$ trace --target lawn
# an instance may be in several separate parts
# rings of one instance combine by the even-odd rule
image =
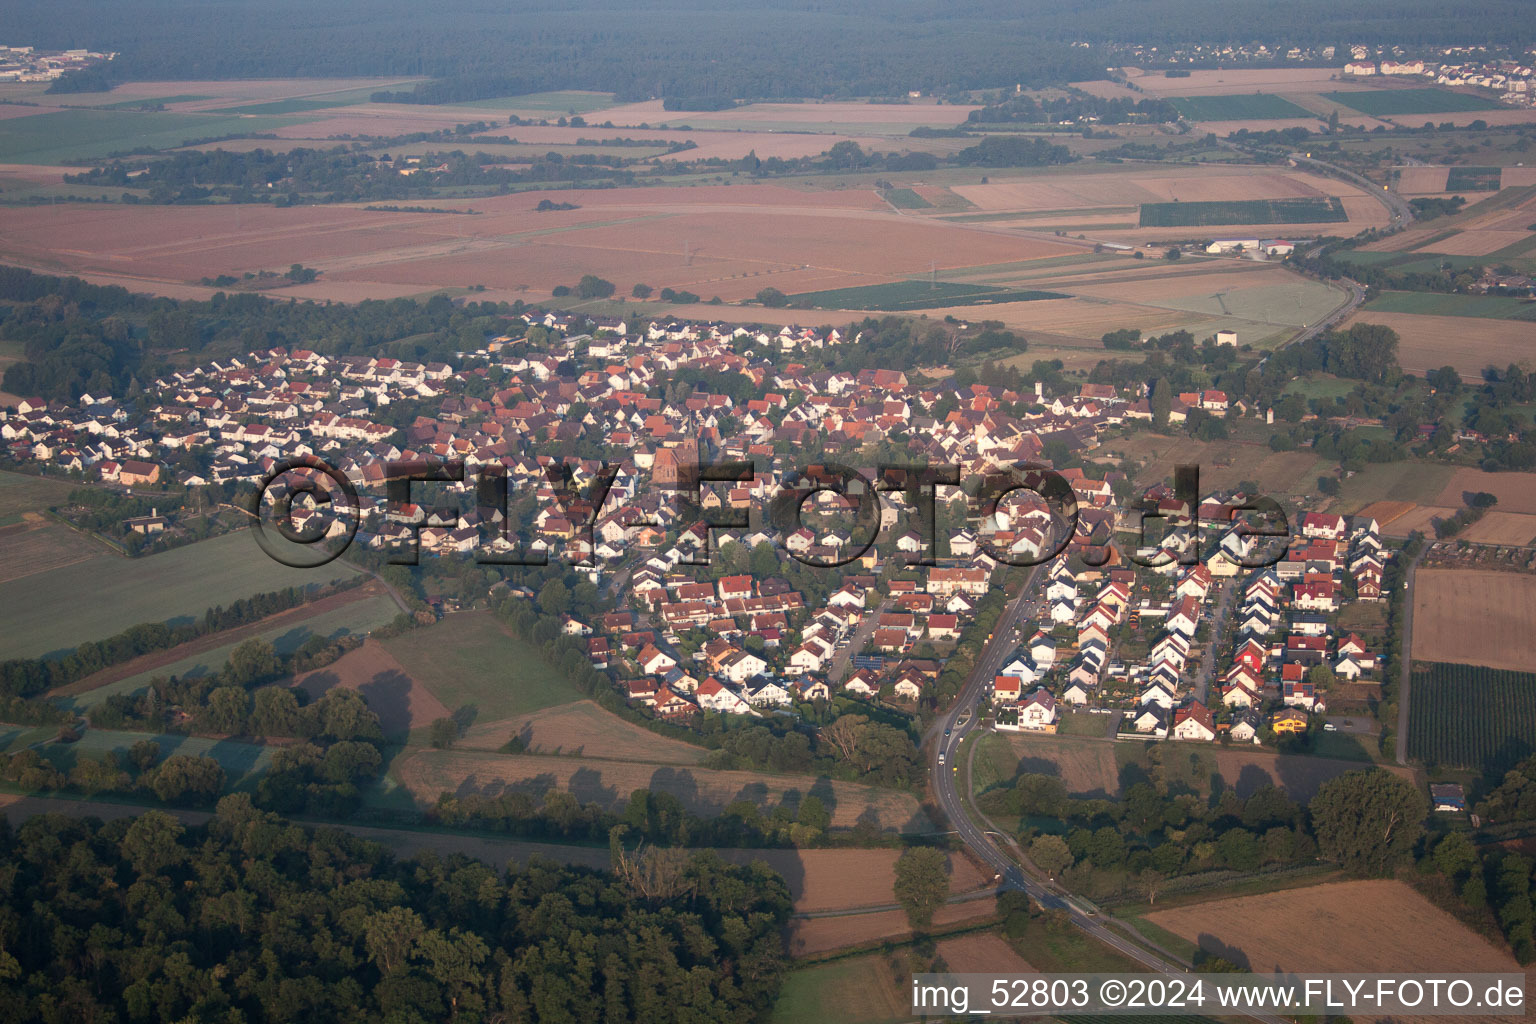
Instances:
[[[240,531],[135,560],[105,553],[43,573],[0,583],[0,606],[8,611],[0,622],[0,649],[8,657],[34,657],[75,648],[81,641],[107,638],[137,623],[162,621],[185,622],[201,615],[208,608],[260,593],[292,586],[319,585],[356,575],[357,570],[339,560],[317,570],[300,570],[281,565],[263,553],[248,531]]]
[[[1421,113],[1428,114],[1501,109],[1497,103],[1476,96],[1432,88],[1420,88],[1324,93],[1323,98],[1371,116],[1386,116]]]
[[[111,153],[142,149],[158,150],[179,147],[190,140],[259,134],[305,121],[304,117],[253,117],[90,109],[73,109],[9,119],[0,133],[0,162],[31,164],[55,164],[75,158],[105,157]]]
[[[1536,319],[1536,302],[1507,296],[1482,296],[1447,293],[1387,291],[1365,305],[1364,312],[1400,313],[1443,316],[1473,317],[1489,319],[1528,320]]]
[[[1185,119],[1195,121],[1212,121],[1299,118],[1316,118],[1315,114],[1281,97],[1269,94],[1249,94],[1184,97],[1171,98],[1170,101]]]
[[[507,633],[490,613],[479,612],[450,615],[431,628],[414,630],[384,641],[384,647],[416,682],[422,684],[451,712],[472,707],[477,721],[487,722],[505,719],[582,699],[585,695],[544,660],[540,651]]]
[[[1140,209],[1140,226],[1145,227],[1175,227],[1221,225],[1244,225],[1343,222],[1349,219],[1338,197],[1226,201],[1179,202],[1143,204]]]
[[[883,284],[836,289],[799,294],[790,297],[790,303],[825,309],[866,309],[890,311],[912,311],[931,308],[1068,298],[1065,294],[1047,291],[1010,289],[987,285],[909,280]]]
[[[64,501],[78,485],[62,480],[9,472],[0,472],[0,527],[20,521],[23,512],[37,512]]]

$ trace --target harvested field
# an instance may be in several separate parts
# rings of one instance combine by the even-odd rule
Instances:
[[[1370,503],[1354,514],[1373,518],[1383,530],[1391,523],[1415,509],[1415,504],[1411,502],[1382,500]]]
[[[1342,90],[1367,89],[1372,87],[1362,82],[1342,77],[1337,70],[1325,68],[1213,69],[1191,69],[1187,77],[1170,78],[1157,71],[1126,68],[1128,78],[1149,95],[1160,97],[1216,95],[1262,92],[1283,94],[1290,93],[1314,93],[1330,89]],[[1107,85],[1111,83],[1081,83],[1090,92],[1095,85]]]
[[[787,929],[786,944],[790,956],[807,956],[843,948],[909,938],[912,933],[905,912],[901,910],[888,910],[862,914],[812,918],[793,919]],[[945,905],[935,912],[934,927],[945,927],[964,922],[987,918],[996,912],[995,897]]]
[[[911,795],[848,782],[740,771],[719,771],[680,766],[631,763],[533,755],[495,755],[465,751],[413,750],[398,757],[389,771],[420,807],[434,804],[442,792],[493,795],[510,790],[541,795],[554,787],[571,793],[583,802],[596,802],[611,810],[620,810],[636,788],[671,793],[696,815],[715,816],[734,800],[747,799],[766,809],[785,802],[795,809],[801,797],[811,793],[822,797],[831,812],[834,827],[853,827],[863,815],[870,815],[886,831],[926,831],[933,826]]]
[[[1389,526],[1383,526],[1383,532],[1392,537],[1406,537],[1416,531],[1428,536],[1433,536],[1433,525],[1436,520],[1447,518],[1456,512],[1455,508],[1433,505],[1419,505],[1396,519]]]
[[[582,700],[508,720],[478,724],[469,729],[458,744],[463,749],[499,750],[516,736],[533,753],[681,765],[697,764],[707,753],[705,748],[661,736],[606,711],[590,700]]]
[[[1536,537],[1536,515],[1495,510],[1485,514],[1480,520],[1463,530],[1458,536],[1477,543],[1517,546],[1529,546]]]
[[[969,934],[940,940],[937,944],[937,952],[948,963],[950,971],[957,973],[986,973],[1009,974],[1037,973],[1036,969],[1020,956],[1004,938],[994,931]]]
[[[359,691],[377,715],[385,735],[392,738],[404,737],[411,729],[429,726],[432,721],[450,715],[450,710],[425,687],[411,678],[377,640],[367,639],[363,645],[330,665],[298,677],[292,682],[314,698],[337,686]]]
[[[534,214],[538,192],[473,200],[478,217],[447,217],[335,207],[296,209],[195,207],[69,206],[17,210],[8,220],[5,257],[40,268],[121,275],[151,286],[195,281],[214,273],[240,274],[300,262],[323,271],[321,280],[289,294],[326,298],[338,289],[379,288],[396,295],[478,283],[513,293],[545,293],[590,271],[614,281],[624,293],[637,281],[732,299],[749,297],[769,283],[790,293],[899,279],[937,265],[940,269],[1023,261],[1076,252],[1077,248],[1045,238],[1021,237],[894,213],[872,190],[812,193],[772,185],[561,192],[578,210]]]
[[[1434,244],[1436,252],[1450,255],[1484,256],[1494,253],[1509,246],[1518,245],[1532,238],[1529,231],[1487,229],[1483,230],[1466,230]]]
[[[1502,368],[1536,357],[1536,322],[1369,311],[1356,313],[1346,325],[1359,322],[1379,324],[1392,328],[1400,336],[1399,359],[1404,371],[1419,374],[1451,364],[1467,380],[1481,379],[1481,371],[1490,365]],[[1456,344],[1447,344],[1454,337]]]
[[[1256,971],[1404,972],[1427,971],[1520,971],[1511,954],[1475,933],[1402,882],[1377,880],[1329,883],[1307,888],[1205,902],[1144,915],[1148,921],[1200,945],[1209,952]]]
[[[66,527],[42,521],[35,513],[20,513],[27,521],[0,528],[0,584],[68,566],[102,555],[106,549],[97,543],[82,538]]]
[[[795,902],[795,913],[806,914],[893,905],[894,865],[901,851],[886,849],[810,849],[806,850],[720,850],[722,857],[735,863],[745,864],[760,859],[785,877]],[[949,854],[950,892],[955,895],[973,892],[991,883],[991,875],[982,873],[964,854]]]
[[[1448,177],[1448,168],[1432,166],[1407,166],[1398,170],[1398,192],[1409,195],[1435,195],[1445,193]]]
[[[1497,512],[1516,512],[1536,515],[1536,473],[1491,473],[1469,468],[1460,468],[1455,471],[1439,495],[1438,503],[1455,507],[1464,504],[1470,496],[1480,492],[1493,493],[1498,499]]]
[[[1075,174],[1051,172],[1014,180],[980,185],[955,185],[952,190],[984,211],[1080,210],[1164,202],[1232,202],[1260,199],[1312,198],[1361,194],[1357,188],[1297,171],[1281,171],[1270,168],[1151,168]]]
[[[1454,569],[1421,569],[1416,573],[1414,587],[1414,612],[1411,657],[1415,660],[1468,664],[1524,672],[1536,663],[1536,635],[1529,626],[1536,618],[1536,577],[1508,572]]]

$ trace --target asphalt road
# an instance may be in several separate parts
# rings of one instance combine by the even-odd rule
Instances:
[[[981,717],[973,712],[992,678],[1015,647],[1014,629],[1042,576],[1044,566],[1035,566],[1020,591],[1006,606],[953,706],[932,725],[924,738],[936,801],[962,842],[997,874],[999,891],[1023,891],[1044,908],[1065,910],[1074,927],[1153,971],[1170,975],[1187,974],[1187,967],[1155,953],[1112,929],[1111,920],[1083,901],[1068,899],[1067,893],[1051,880],[1039,880],[1005,852],[991,833],[977,824],[968,811],[968,796],[962,797],[956,754],[964,737],[977,729]],[[1268,1024],[1289,1024],[1282,1017],[1254,1012],[1247,1015]]]

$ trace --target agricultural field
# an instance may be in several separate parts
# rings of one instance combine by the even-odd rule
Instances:
[[[201,638],[167,651],[155,652],[104,670],[48,694],[64,706],[84,712],[110,696],[142,692],[155,677],[193,677],[210,675],[224,666],[235,647],[248,639],[259,638],[269,640],[280,655],[291,655],[314,636],[334,640],[347,636],[361,636],[393,619],[399,611],[391,600],[381,594],[365,594],[353,590],[335,598],[289,610],[261,622]]]
[[[1362,307],[1365,314],[1390,313],[1448,317],[1466,317],[1503,320],[1536,320],[1536,302],[1508,296],[1482,296],[1447,293],[1386,291]]]
[[[934,205],[912,188],[900,187],[886,190],[881,193],[882,197],[893,206],[899,209],[932,209]]]
[[[1444,188],[1447,192],[1495,192],[1500,189],[1502,169],[1498,167],[1481,167],[1457,166],[1449,169]]]
[[[503,628],[488,611],[453,614],[431,627],[409,631],[381,642],[382,651],[395,660],[407,679],[396,683],[413,682],[426,690],[440,706],[472,723],[500,721],[580,699],[583,695],[537,652]],[[411,730],[430,725],[431,720],[412,713],[408,719]]]
[[[1497,319],[1469,316],[1438,316],[1410,313],[1393,313],[1372,310],[1357,312],[1345,326],[1363,322],[1391,327],[1399,336],[1399,362],[1404,371],[1419,374],[1450,364],[1467,380],[1481,380],[1481,371],[1490,366],[1502,368],[1531,359],[1536,350],[1536,321],[1521,319]],[[1467,296],[1444,296],[1448,298],[1467,298],[1479,302],[1493,300]]]
[[[791,957],[812,956],[850,947],[863,946],[884,941],[901,941],[911,937],[912,933],[904,911],[899,909],[826,917],[792,919],[787,932],[786,944]],[[934,916],[933,927],[940,929],[993,916],[996,912],[996,899],[988,898],[948,904],[940,908]]]
[[[1438,495],[1450,484],[1454,470],[1442,464],[1402,461],[1391,463],[1369,464],[1342,480],[1340,495],[1333,510],[1343,514],[1354,514],[1377,502],[1388,502],[1437,504]],[[1392,509],[1399,517],[1411,511],[1410,507]]]
[[[1536,577],[1517,573],[1463,569],[1422,569],[1414,575],[1414,615],[1411,656],[1414,661],[1449,662],[1517,671],[1527,671],[1536,661],[1536,638],[1529,626],[1536,618]]]
[[[1140,207],[1140,227],[1173,227],[1225,225],[1256,225],[1343,222],[1349,219],[1338,197],[1317,198],[1145,204]]]
[[[1464,504],[1477,492],[1484,491],[1494,494],[1498,499],[1497,511],[1536,514],[1536,473],[1512,472],[1492,473],[1466,467],[1455,469],[1445,480],[1436,503],[1454,506]]]
[[[1267,93],[1213,95],[1178,97],[1170,100],[1183,118],[1193,121],[1224,121],[1299,118],[1315,117],[1313,113],[1280,96]]]
[[[783,803],[796,809],[802,796],[813,793],[824,799],[835,827],[850,828],[867,815],[884,831],[921,833],[934,827],[911,794],[854,783],[802,776],[776,776],[758,772],[712,770],[686,766],[527,754],[489,754],[466,750],[410,749],[394,758],[388,771],[390,785],[374,799],[381,806],[432,806],[442,793],[493,795],[513,790],[541,795],[553,788],[568,792],[583,802],[595,802],[619,812],[637,788],[674,794],[693,814],[716,816],[735,800],[750,800],[766,810]]]
[[[799,1024],[811,1020],[833,1020],[850,1024],[900,1024],[911,1019],[911,977],[901,954],[872,953],[798,968],[786,975],[769,1020],[771,1024]]]
[[[826,309],[897,311],[911,311],[1006,302],[1021,302],[1069,298],[1063,293],[1033,290],[1013,290],[992,286],[911,280],[900,282],[806,293],[790,297],[793,304]]]
[[[1365,114],[1377,117],[1414,114],[1429,114],[1500,110],[1499,104],[1475,95],[1434,88],[1410,88],[1324,93],[1322,97]]]
[[[71,109],[8,119],[0,136],[0,163],[57,164],[67,160],[105,156],[114,152],[143,148],[164,149],[182,146],[193,140],[270,132],[297,123],[293,117],[255,117],[240,115],[205,115],[174,112],[92,109]]]
[[[77,485],[65,480],[11,472],[0,472],[0,528],[22,522],[23,513],[39,512],[65,501]]]
[[[1421,671],[1416,669],[1412,675],[1407,753],[1411,758],[1433,766],[1499,774],[1536,750],[1536,673],[1507,671],[1475,665],[1434,662]],[[1488,637],[1474,635],[1481,644],[1490,644]]]
[[[36,512],[17,513],[16,519],[26,520],[0,527],[0,585],[51,571],[104,555],[110,550],[103,544],[83,537],[66,527],[44,519]]]
[[[1475,933],[1402,882],[1391,880],[1335,882],[1304,888],[1196,903],[1146,914],[1145,919],[1200,946],[1208,952],[1258,972],[1308,972],[1519,971],[1519,967],[1508,951]]]
[[[368,639],[362,645],[331,664],[296,677],[291,684],[304,690],[312,699],[338,686],[356,690],[363,695],[371,710],[379,717],[382,731],[388,740],[403,741],[414,727],[428,726],[436,719],[449,716],[450,712],[428,689],[410,677],[377,639]]]
[[[284,587],[320,584],[353,576],[357,571],[339,560],[320,573],[283,566],[265,555],[246,531],[238,531],[142,558],[128,559],[106,551],[40,575],[0,582],[0,605],[9,611],[0,624],[0,649],[13,657],[33,657],[71,649],[86,639],[103,639],[140,622],[186,621],[201,615],[208,607]]]
[[[648,762],[659,764],[698,764],[708,752],[704,747],[661,736],[604,710],[588,699],[559,705],[510,719],[473,725],[456,745],[462,749],[501,750],[514,738],[520,741],[524,749],[532,753]],[[419,721],[427,720],[424,715],[412,716]]]

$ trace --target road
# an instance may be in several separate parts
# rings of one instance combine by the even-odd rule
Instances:
[[[1399,765],[1407,765],[1407,747],[1411,678],[1411,648],[1414,602],[1414,584],[1418,565],[1428,547],[1426,542],[1406,568],[1404,576],[1403,617],[1401,636],[1400,676],[1398,690],[1398,714],[1397,729],[1394,743],[1396,759]]]
[[[995,869],[1000,891],[1023,891],[1042,907],[1066,911],[1073,927],[1159,974],[1182,975],[1189,970],[1184,965],[1152,951],[1115,930],[1115,922],[1084,901],[1071,899],[1053,880],[1039,880],[1005,852],[997,840],[1004,836],[979,826],[970,813],[968,790],[963,797],[958,782],[963,781],[955,759],[962,740],[978,728],[981,717],[973,713],[987,686],[1016,645],[1013,632],[1043,572],[1043,565],[1032,568],[1024,585],[1000,615],[991,639],[984,647],[953,706],[932,725],[924,737],[936,801],[962,842],[981,860]],[[1290,1024],[1279,1016],[1254,1012],[1248,1015],[1267,1024]],[[1028,861],[1019,849],[1020,860]]]
[[[1361,187],[1380,201],[1392,216],[1392,228],[1406,228],[1414,222],[1415,214],[1412,205],[1389,188],[1380,185],[1359,174],[1334,164],[1312,158],[1302,152],[1289,153],[1289,158],[1298,165],[1310,166],[1332,176],[1346,180]]]
[[[874,610],[866,610],[858,626],[847,642],[836,651],[827,671],[827,683],[835,689],[839,687],[847,673],[850,661],[854,652],[862,651],[878,625],[880,616],[888,610],[892,602],[888,597]]]

